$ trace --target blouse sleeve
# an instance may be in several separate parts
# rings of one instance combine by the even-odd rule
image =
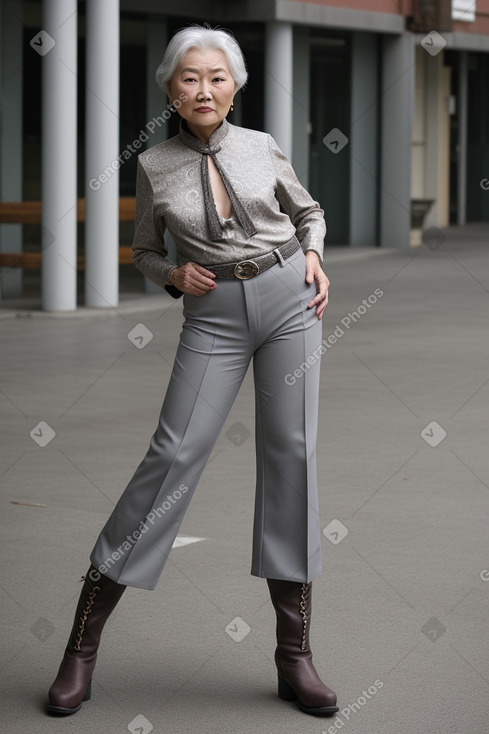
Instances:
[[[153,192],[150,180],[140,161],[138,160],[136,187],[136,212],[135,233],[132,246],[135,266],[148,278],[153,282],[162,287],[169,286],[169,272],[177,266],[167,258],[168,251],[164,239],[165,224],[163,218],[158,232],[155,227],[153,213]]]
[[[296,234],[304,252],[311,250],[315,251],[322,262],[326,229],[324,217],[324,212],[300,183],[289,161],[279,148],[273,138],[269,135],[269,149],[276,176],[276,197],[283,210],[289,217],[296,230]]]

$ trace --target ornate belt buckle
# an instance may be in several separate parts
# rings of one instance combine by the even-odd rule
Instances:
[[[258,274],[259,270],[259,266],[255,261],[251,260],[247,260],[239,262],[235,265],[234,270],[234,274],[237,278],[245,280],[250,278]]]

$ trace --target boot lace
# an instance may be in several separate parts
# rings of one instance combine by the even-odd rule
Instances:
[[[311,583],[307,584],[303,583],[301,587],[300,609],[300,613],[302,617],[302,633],[301,650],[309,650],[308,641],[308,621],[309,623],[308,607],[310,596]]]
[[[80,618],[79,631],[75,639],[75,643],[74,648],[77,651],[81,651],[81,645],[86,622],[89,614],[92,610],[92,608],[97,593],[101,588],[96,585],[90,593],[85,607]]]

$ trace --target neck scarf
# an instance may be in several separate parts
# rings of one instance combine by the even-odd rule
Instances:
[[[211,185],[208,166],[207,156],[211,156],[219,173],[235,214],[240,225],[249,237],[253,236],[257,232],[251,219],[235,193],[230,182],[220,164],[216,155],[221,149],[220,143],[227,134],[229,129],[229,124],[225,118],[219,127],[211,134],[208,143],[203,142],[190,133],[184,121],[181,121],[179,135],[181,142],[202,154],[200,170],[202,187],[208,227],[211,240],[216,241],[222,239],[223,231],[216,208]]]

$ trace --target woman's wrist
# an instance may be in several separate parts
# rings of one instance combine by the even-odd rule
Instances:
[[[175,285],[172,281],[171,277],[173,273],[177,268],[177,266],[173,266],[175,267],[172,267],[168,274],[167,279],[169,284],[174,286]]]
[[[306,255],[310,253],[314,253],[316,256],[320,264],[322,263],[322,260],[318,252],[319,251],[317,251],[313,249],[307,249],[305,253]]]

